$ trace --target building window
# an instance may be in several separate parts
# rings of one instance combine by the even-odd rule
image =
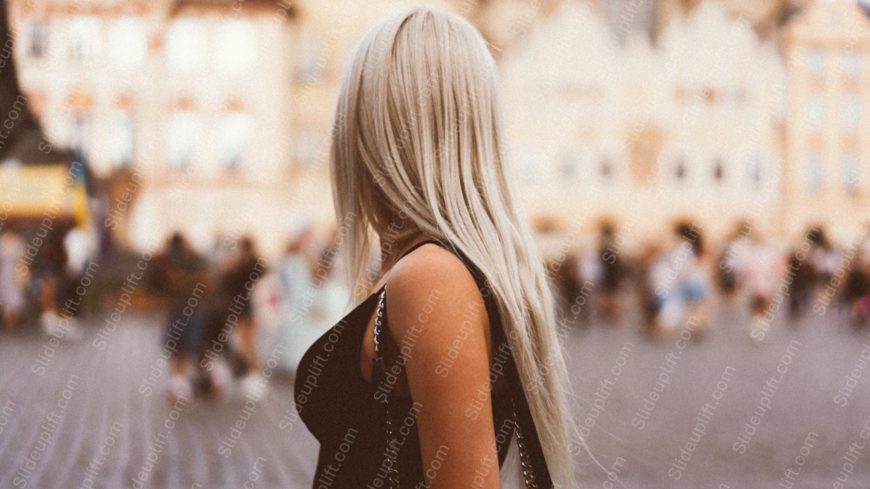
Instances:
[[[811,129],[821,129],[824,119],[825,108],[823,94],[815,92],[809,95],[807,99],[807,122]]]
[[[112,117],[111,125],[109,129],[109,137],[110,157],[113,164],[117,167],[129,166],[133,159],[135,139],[133,119],[128,111],[118,110]]]
[[[825,54],[819,49],[813,48],[808,51],[807,56],[807,65],[809,72],[813,75],[820,77],[824,75],[825,67]]]
[[[860,120],[860,96],[856,93],[848,93],[844,95],[841,110],[841,123],[844,128],[850,131],[857,131]]]
[[[565,154],[559,159],[558,170],[558,177],[565,183],[570,183],[577,175],[577,162],[575,157],[570,154]]]
[[[601,180],[608,183],[612,181],[614,176],[614,170],[612,161],[609,157],[605,156],[601,158],[599,166],[599,176]]]
[[[179,73],[187,73],[195,71],[204,65],[207,47],[207,32],[206,25],[201,21],[193,19],[178,19],[173,22],[167,31],[166,49],[167,63],[170,70]]]
[[[325,76],[326,59],[321,42],[316,35],[313,29],[307,29],[300,34],[299,48],[296,52],[298,53],[298,61],[296,69],[296,76],[300,81],[309,82],[315,82],[320,80]]]
[[[132,69],[140,67],[143,63],[147,54],[148,44],[146,28],[144,20],[133,17],[120,17],[109,26],[108,33],[108,55],[115,66],[126,69]]]
[[[811,155],[806,164],[807,166],[805,172],[806,186],[808,189],[813,191],[818,190],[822,187],[823,179],[823,165],[821,157],[818,155]]]
[[[303,165],[312,165],[316,162],[318,154],[318,149],[320,145],[321,137],[319,132],[310,129],[300,130],[296,140],[296,152],[298,162]]]
[[[225,22],[218,28],[216,40],[216,57],[218,66],[222,72],[230,74],[240,74],[252,68],[255,64],[257,52],[257,33],[254,25],[246,21],[233,20]]]
[[[713,179],[716,184],[722,184],[724,180],[724,167],[721,158],[716,158],[713,165]]]
[[[681,184],[688,179],[688,171],[686,163],[684,157],[678,157],[675,162],[673,168],[673,175],[676,182],[679,184]]]
[[[78,16],[72,18],[69,23],[68,38],[71,61],[81,64],[89,63],[95,61],[99,55],[100,47],[100,29],[101,25],[99,19],[93,16]]]
[[[707,106],[712,106],[716,104],[718,98],[721,98],[717,92],[716,87],[708,86],[703,89],[702,95],[703,93],[703,100]]]
[[[170,117],[167,136],[168,140],[168,158],[171,165],[180,168],[188,166],[192,163],[195,153],[196,147],[196,143],[201,140],[203,134],[201,117],[192,111],[186,110],[176,112]]]
[[[848,154],[843,157],[841,172],[842,183],[845,189],[850,192],[855,192],[858,188],[858,159],[856,155],[852,154]]]
[[[521,177],[524,182],[529,183],[538,183],[541,181],[540,162],[540,153],[538,149],[527,148],[522,151],[520,160],[522,163]]]
[[[86,155],[89,149],[92,135],[92,126],[90,114],[86,112],[77,112],[74,116],[72,122],[71,130],[70,147],[77,153],[81,155]]]
[[[47,22],[40,20],[34,20],[30,25],[29,40],[27,52],[29,57],[37,59],[42,58],[46,55],[47,51],[48,29]]]
[[[632,183],[638,186],[651,186],[655,181],[659,170],[657,165],[665,138],[663,129],[649,124],[641,130],[630,134],[626,137],[628,144],[628,170]]]
[[[848,50],[844,52],[842,61],[845,74],[848,78],[855,79],[860,78],[861,70],[861,63],[860,54],[854,50]]]
[[[251,146],[254,133],[254,124],[253,117],[245,113],[239,112],[235,112],[224,115],[219,122],[220,154],[220,160],[224,168],[234,169],[239,167],[244,160]]]
[[[755,190],[759,190],[762,186],[763,176],[763,169],[761,157],[757,155],[755,155],[750,163],[749,172],[750,181],[752,186]]]

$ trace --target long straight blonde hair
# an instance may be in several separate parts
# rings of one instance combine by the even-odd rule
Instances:
[[[348,263],[355,285],[370,286],[369,260],[375,249],[372,233],[381,236],[420,232],[450,242],[482,271],[494,296],[552,478],[557,487],[574,487],[569,441],[573,432],[566,401],[567,373],[557,338],[554,305],[542,260],[525,219],[516,205],[505,161],[497,72],[493,58],[478,31],[461,16],[416,8],[382,22],[369,31],[356,48],[344,78],[332,132],[331,168],[336,216],[344,232]]]

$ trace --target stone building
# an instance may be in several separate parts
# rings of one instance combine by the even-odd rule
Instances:
[[[559,11],[543,22],[523,44],[507,55],[502,66],[513,160],[524,184],[522,190],[531,212],[569,229],[588,229],[604,218],[615,220],[633,238],[660,236],[673,219],[692,219],[719,235],[739,220],[751,216],[765,229],[773,229],[778,210],[782,159],[780,145],[785,99],[785,71],[775,47],[760,40],[749,25],[729,15],[716,3],[703,4],[684,19],[669,24],[654,45],[645,33],[633,31],[621,42],[613,36],[605,18],[578,2],[565,2]]]
[[[783,202],[788,211],[782,214],[788,231],[796,234],[809,222],[826,221],[834,234],[844,239],[853,239],[870,218],[870,138],[867,133],[870,122],[870,15],[856,3],[841,1],[818,2],[811,4],[792,20],[784,37],[784,50],[788,74],[788,107],[785,180],[783,190]]]

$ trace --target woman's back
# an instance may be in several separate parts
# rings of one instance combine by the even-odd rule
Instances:
[[[295,391],[299,415],[321,444],[314,487],[322,483],[334,488],[381,487],[387,479],[385,426],[387,422],[382,396],[390,396],[390,421],[395,429],[395,443],[399,445],[398,472],[402,487],[414,487],[425,479],[416,417],[427,405],[415,398],[404,371],[416,354],[423,355],[430,349],[427,327],[437,327],[450,330],[433,332],[433,336],[453,338],[446,354],[426,361],[426,365],[434,365],[435,375],[460,377],[467,373],[455,369],[461,365],[461,349],[473,347],[465,344],[474,333],[475,316],[488,317],[486,336],[489,340],[489,377],[481,387],[491,382],[492,388],[490,403],[485,405],[472,399],[465,401],[462,417],[491,416],[496,443],[497,458],[490,461],[487,469],[497,473],[515,429],[512,390],[504,367],[512,361],[495,306],[478,270],[444,244],[429,240],[417,244],[395,265],[388,282],[360,304],[312,345],[303,357],[298,369]],[[381,295],[392,298],[416,293],[407,289],[419,283],[422,289],[438,269],[457,291],[430,289],[422,309],[432,316],[437,308],[463,307],[463,311],[451,311],[459,318],[466,318],[458,324],[427,324],[427,316],[417,316],[413,331],[406,332],[398,342],[389,335],[385,363],[385,381],[377,384],[372,373],[373,343],[371,320],[381,304]],[[455,301],[456,296],[467,295],[469,283],[478,293],[460,307]],[[383,322],[389,331],[389,312],[401,314],[401,310],[383,307]],[[451,456],[451,448],[446,446],[436,453],[436,459]],[[442,426],[446,430],[457,428],[450,426]],[[430,243],[440,246],[424,246]]]

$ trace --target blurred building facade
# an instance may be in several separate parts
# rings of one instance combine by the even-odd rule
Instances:
[[[51,139],[84,155],[97,176],[123,170],[134,172],[136,201],[126,211],[118,239],[141,247],[153,245],[173,230],[185,230],[198,245],[206,246],[218,230],[243,227],[269,238],[274,226],[267,225],[272,209],[257,202],[280,202],[285,192],[293,109],[287,96],[294,58],[291,29],[293,9],[277,1],[213,2],[191,0],[127,1],[88,1],[50,0],[43,2],[12,1],[11,11],[21,83],[30,105],[40,117]]]
[[[812,0],[712,0],[723,6],[729,14],[746,22],[753,27],[762,38],[778,37],[783,26],[788,22],[793,14],[799,11]],[[671,22],[691,15],[694,10],[704,3],[702,0],[655,0],[657,8],[657,25],[662,28]]]
[[[622,42],[613,36],[607,19],[578,2],[565,2],[560,11],[541,24],[528,39],[503,61],[503,80],[507,99],[509,140],[524,186],[526,205],[539,215],[551,215],[561,221],[560,226],[577,230],[592,227],[603,217],[616,221],[633,238],[659,235],[674,218],[694,219],[716,232],[724,232],[739,219],[751,216],[763,227],[771,227],[780,203],[781,154],[780,143],[785,104],[785,70],[775,47],[759,40],[749,25],[728,15],[722,6],[712,3],[702,5],[685,18],[669,23],[654,45],[644,31],[630,31]]]
[[[784,45],[789,84],[789,115],[787,122],[785,185],[783,199],[787,212],[783,212],[783,219],[789,230],[795,231],[812,221],[826,221],[843,235],[850,229],[858,231],[866,220],[870,219],[870,103],[870,18],[866,12],[852,2],[818,2],[812,4],[792,20],[786,33]]]
[[[51,139],[83,153],[98,176],[122,170],[134,173],[135,200],[123,217],[113,216],[113,222],[122,221],[118,240],[140,248],[155,245],[174,230],[183,230],[200,249],[210,246],[215,236],[252,233],[272,252],[277,251],[287,234],[301,223],[323,223],[333,219],[326,170],[329,130],[344,63],[352,46],[375,21],[396,10],[396,2],[336,0],[330,2],[247,0],[113,0],[10,1],[20,78],[29,103],[43,121]],[[477,21],[497,53],[525,33],[556,2],[548,0],[533,3],[517,0],[499,2],[444,1],[424,2],[435,7],[455,10]]]
[[[867,139],[853,135],[868,109],[867,17],[855,4],[806,0],[778,0],[774,2],[654,0],[640,2],[560,0],[430,0],[423,4],[456,11],[472,20],[485,35],[502,69],[511,155],[531,214],[557,223],[562,229],[579,230],[607,216],[638,237],[661,231],[674,217],[697,218],[717,233],[750,216],[773,233],[791,233],[811,220],[856,210],[867,194]],[[396,1],[142,0],[47,0],[43,2],[10,1],[21,85],[53,141],[82,150],[98,175],[124,169],[138,174],[136,197],[121,229],[121,241],[141,248],[155,244],[173,230],[184,230],[199,247],[208,247],[217,234],[255,233],[268,253],[277,251],[288,233],[301,223],[329,223],[332,219],[327,168],[330,126],[343,68],[352,46],[374,22],[396,9]],[[809,159],[822,161],[827,181],[835,182],[834,167],[856,167],[853,188],[815,208],[801,172]],[[848,123],[846,128],[813,129],[796,113],[817,112],[818,91],[831,107],[844,101],[856,109],[830,109],[830,122]],[[852,30],[816,23],[812,11],[842,10]],[[823,62],[824,84],[816,74],[818,53],[849,66],[844,70],[830,70],[835,64]],[[845,233],[855,226],[846,221],[834,224]],[[790,34],[780,43],[780,31]]]

